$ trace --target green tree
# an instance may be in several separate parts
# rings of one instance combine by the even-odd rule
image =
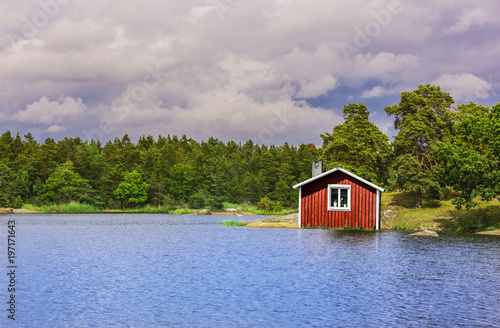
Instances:
[[[332,134],[328,133],[322,134],[323,144],[323,153],[322,157],[324,161],[326,169],[332,169],[336,167],[342,167],[370,181],[380,184],[385,184],[388,178],[387,174],[390,162],[390,158],[392,153],[388,137],[383,133],[379,129],[376,125],[369,121],[369,109],[363,104],[348,103],[350,105],[345,105],[343,109],[344,123],[334,127]]]
[[[193,166],[189,165],[190,164],[176,163],[172,168],[170,172],[170,178],[168,179],[168,183],[170,194],[172,194],[176,200],[182,202],[186,202],[189,198],[195,189],[197,185],[197,173]]]
[[[80,175],[74,171],[73,163],[70,160],[57,167],[55,171],[49,176],[44,185],[42,199],[47,203],[67,203],[71,201],[78,201],[87,200],[92,193],[91,189],[86,180],[82,179]]]
[[[442,197],[446,187],[443,175],[442,161],[438,147],[439,142],[446,139],[450,134],[452,129],[452,119],[453,115],[450,108],[454,101],[449,94],[441,91],[440,86],[422,85],[412,92],[402,92],[399,104],[385,107],[386,114],[395,116],[394,128],[399,131],[392,144],[396,158],[393,166],[396,176],[395,187],[403,190],[415,192],[416,207],[422,207],[422,194],[425,190],[432,197]]]
[[[11,170],[5,163],[1,162],[0,165],[0,207],[9,207],[13,197],[12,189],[11,174]]]
[[[147,201],[149,184],[146,183],[143,179],[142,174],[134,170],[125,174],[123,182],[119,184],[118,188],[114,192],[115,197],[122,201],[122,208],[129,205],[136,206],[144,203]]]
[[[474,103],[459,105],[456,123],[456,135],[440,145],[444,155],[446,183],[457,191],[461,192],[461,196],[453,201],[458,210],[463,206],[470,210],[478,204],[474,200],[478,195],[484,200],[490,200],[500,193],[500,103],[491,109]]]

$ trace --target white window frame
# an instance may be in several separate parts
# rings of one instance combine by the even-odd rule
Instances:
[[[329,212],[330,211],[351,211],[351,186],[349,185],[329,184],[328,187],[328,203],[327,203]],[[338,200],[340,203],[340,189],[346,189],[347,191],[347,207],[338,207],[340,206],[335,207],[331,206],[331,201],[332,189],[339,189],[338,198],[339,196]]]

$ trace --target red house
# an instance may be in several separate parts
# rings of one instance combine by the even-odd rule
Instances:
[[[381,193],[384,189],[369,182],[350,172],[339,167],[318,175],[292,187],[295,189],[299,188],[299,227],[312,227],[339,228],[348,227],[380,230],[380,215]]]

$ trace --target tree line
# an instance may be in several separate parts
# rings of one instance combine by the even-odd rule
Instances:
[[[464,206],[469,209],[475,206],[474,199],[479,196],[488,201],[500,193],[500,103],[490,108],[473,103],[454,106],[454,100],[438,86],[420,85],[416,90],[402,93],[399,103],[385,108],[386,114],[394,116],[394,126],[398,133],[392,142],[369,118],[370,112],[364,104],[348,104],[343,107],[344,123],[334,127],[332,132],[321,134],[323,145],[319,149],[313,144],[270,146],[254,144],[251,139],[244,143],[226,142],[212,138],[199,142],[185,136],[143,136],[134,144],[127,135],[102,145],[100,141],[65,138],[57,142],[48,137],[43,143],[37,142],[30,133],[23,136],[6,131],[0,138],[0,207],[19,207],[27,203],[38,205],[76,201],[102,208],[118,209],[148,205],[165,207],[179,205],[195,208],[220,208],[224,202],[263,204],[276,207],[297,207],[298,194],[291,186],[311,177],[311,162],[322,158],[325,170],[340,166],[364,178],[389,190],[401,190],[414,192],[416,206],[422,206],[422,197],[443,198],[451,186],[462,195],[454,201],[458,208]]]
[[[26,203],[38,205],[76,201],[110,209],[127,208],[147,205],[160,206],[187,205],[192,208],[221,208],[223,202],[238,203],[248,202],[257,203],[264,198],[270,206],[294,207],[297,196],[291,185],[311,176],[311,162],[321,154],[313,144],[303,144],[297,147],[286,144],[279,146],[256,145],[250,140],[243,144],[230,141],[226,143],[214,138],[199,142],[185,136],[160,136],[155,139],[151,136],[141,137],[137,143],[132,143],[127,135],[102,145],[98,140],[85,141],[79,138],[65,138],[57,142],[48,137],[43,144],[38,143],[29,132],[23,139],[19,134],[13,135],[8,130],[0,138],[0,206],[18,207]]]

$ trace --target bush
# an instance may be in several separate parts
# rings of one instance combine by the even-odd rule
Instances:
[[[457,226],[457,231],[470,231],[481,230],[486,229],[491,226],[490,221],[491,223],[491,218],[487,209],[481,208],[476,210],[469,212],[467,216],[461,217],[456,220]]]
[[[209,208],[211,210],[216,210],[221,209],[225,206],[223,204],[225,199],[221,196],[217,196],[213,197],[209,197],[205,202],[205,206]]]
[[[282,206],[281,202],[277,201],[273,203],[272,209],[274,212],[278,212],[279,213],[283,211],[283,204]]]
[[[263,211],[269,211],[273,206],[273,202],[266,196],[261,198],[258,204],[258,209],[262,210]]]
[[[200,209],[205,207],[207,197],[206,192],[202,191],[204,190],[200,190],[190,196],[188,202],[189,207],[195,209]]]
[[[17,209],[22,207],[23,206],[23,202],[21,196],[18,195],[11,203],[11,207],[15,208]]]

